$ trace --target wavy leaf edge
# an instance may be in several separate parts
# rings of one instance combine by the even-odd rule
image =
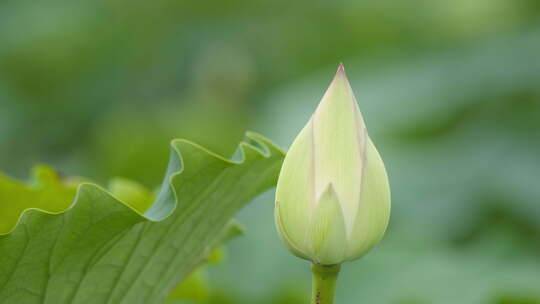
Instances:
[[[180,170],[173,172],[166,172],[161,188],[160,192],[167,188],[173,192],[175,196],[174,206],[164,215],[154,218],[147,213],[153,209],[154,205],[159,203],[159,194],[146,212],[141,213],[128,203],[118,198],[108,190],[98,184],[90,182],[82,182],[77,187],[75,196],[72,203],[62,211],[54,212],[40,208],[26,208],[20,213],[16,222],[7,232],[0,232],[0,239],[9,236],[21,226],[20,224],[24,218],[29,216],[34,212],[52,216],[61,215],[68,212],[77,205],[81,194],[87,188],[94,188],[113,199],[114,202],[130,209],[144,221],[157,222],[163,221],[173,214],[179,203],[179,199],[173,186],[172,181],[176,176],[183,173],[185,160],[180,147],[183,144],[189,145],[208,155],[229,165],[241,165],[246,161],[248,153],[248,149],[256,153],[265,158],[269,158],[274,153],[280,153],[284,155],[285,151],[279,147],[267,138],[255,132],[247,131],[244,140],[239,143],[236,153],[238,160],[233,160],[233,158],[227,158],[189,140],[183,139],[175,139],[171,140],[170,145],[171,149],[176,152],[176,156],[180,162]],[[26,186],[32,186],[27,182],[4,176],[11,181]]]

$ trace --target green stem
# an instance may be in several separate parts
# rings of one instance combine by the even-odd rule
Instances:
[[[340,265],[332,265],[326,266],[324,265],[312,264],[312,299],[311,304],[332,304],[334,298],[336,282],[340,269]]]

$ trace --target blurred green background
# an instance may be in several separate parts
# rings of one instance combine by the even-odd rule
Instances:
[[[0,5],[0,170],[23,179],[33,164],[45,161],[66,174],[86,176],[105,185],[111,177],[127,177],[155,189],[166,167],[170,139],[178,137],[191,139],[223,155],[231,155],[246,129],[266,135],[285,148],[306,123],[340,62],[344,63],[372,137],[386,163],[393,193],[393,213],[387,236],[368,256],[343,268],[337,293],[337,303],[410,304],[446,303],[529,304],[540,302],[540,0],[328,1],[251,1],[113,0],[67,1],[1,0]],[[238,215],[248,234],[228,245],[225,262],[207,268],[203,275],[208,284],[204,303],[307,303],[310,286],[309,264],[290,255],[280,242],[273,225],[273,193],[266,193]]]

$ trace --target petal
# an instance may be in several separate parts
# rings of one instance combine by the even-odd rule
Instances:
[[[331,265],[343,262],[347,246],[347,240],[345,228],[345,224],[342,209],[340,205],[339,200],[332,184],[328,184],[326,189],[321,196],[313,215],[310,227],[311,253],[315,263],[326,265]]]
[[[352,230],[360,198],[360,191],[367,134],[357,103],[342,66],[340,66],[337,73],[313,116],[314,143],[315,149],[315,163],[314,167],[316,196],[319,197],[325,189],[326,185],[332,183],[338,196],[345,215],[345,224],[349,234]]]
[[[381,240],[386,230],[388,224],[390,213],[390,192],[387,174],[382,160],[377,150],[369,138],[366,151],[366,165],[364,170],[359,207],[356,217],[354,228],[349,240],[349,246],[347,254],[347,260],[354,260],[364,255]]]
[[[303,129],[294,141],[286,155],[279,177],[276,192],[276,216],[280,218],[277,224],[281,234],[290,242],[289,247],[306,248],[307,244],[306,241],[307,231],[312,210],[315,204],[314,200],[313,181],[313,148],[311,120]]]

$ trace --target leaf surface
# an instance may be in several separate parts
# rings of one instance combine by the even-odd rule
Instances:
[[[56,176],[45,176],[37,185],[24,185],[0,176],[0,279],[0,303],[43,303],[47,304],[80,303],[161,303],[171,290],[208,256],[212,250],[235,234],[237,229],[231,219],[235,212],[259,194],[275,185],[284,154],[280,149],[261,136],[249,132],[246,142],[241,143],[239,149],[240,161],[231,161],[214,154],[195,144],[184,140],[174,140],[168,168],[162,187],[153,204],[143,214],[95,184],[85,183],[78,186],[73,202],[65,201],[74,186],[62,184]],[[51,185],[39,187],[39,183]]]

